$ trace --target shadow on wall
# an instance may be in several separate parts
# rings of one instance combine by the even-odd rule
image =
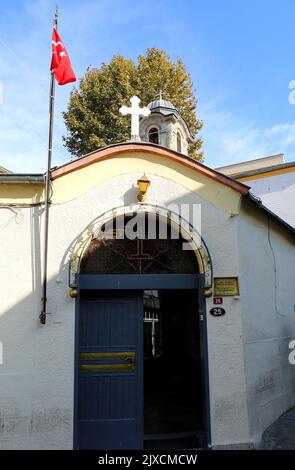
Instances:
[[[30,208],[31,254],[31,264],[26,268],[31,270],[31,293],[17,302],[8,310],[0,313],[0,342],[3,346],[3,364],[0,363],[0,449],[72,449],[72,421],[74,352],[74,301],[67,296],[68,282],[66,271],[63,269],[63,278],[56,276],[48,280],[48,311],[52,312],[48,317],[46,325],[41,325],[39,321],[41,306],[40,223],[41,207]],[[26,248],[18,246],[19,254]],[[18,287],[17,283],[15,287],[16,299]],[[23,277],[16,276],[16,282]],[[5,291],[0,295],[5,297]]]
[[[137,196],[139,191],[137,187],[135,185],[127,191],[125,193],[123,196],[124,205],[134,204],[134,201],[137,201]]]

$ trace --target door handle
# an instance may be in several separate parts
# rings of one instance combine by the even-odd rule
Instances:
[[[125,359],[125,363],[130,364],[134,364],[135,362],[135,356],[130,356]]]

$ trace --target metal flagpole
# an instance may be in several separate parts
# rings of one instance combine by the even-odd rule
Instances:
[[[41,325],[46,323],[46,316],[48,312],[46,311],[47,297],[47,272],[48,250],[48,242],[49,220],[50,194],[50,174],[52,155],[52,148],[53,126],[54,111],[55,89],[55,80],[53,71],[51,71],[50,89],[49,106],[49,122],[48,145],[48,151],[47,170],[45,180],[45,207],[44,234],[43,259],[43,271],[42,294],[42,307],[41,312],[39,317]],[[53,23],[53,27],[57,29],[58,15],[58,9],[56,6],[56,9]]]

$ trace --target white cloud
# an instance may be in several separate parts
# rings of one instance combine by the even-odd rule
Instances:
[[[204,141],[205,163],[211,166],[215,167],[280,153],[285,153],[287,161],[294,159],[295,151],[295,122],[274,124],[271,128],[263,128],[250,123],[245,124],[240,117],[229,111],[224,109],[220,104],[215,101],[210,103],[204,108],[200,108],[199,113],[205,124],[202,134]]]

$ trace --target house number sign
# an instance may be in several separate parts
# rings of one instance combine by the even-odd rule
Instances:
[[[224,315],[226,312],[224,308],[220,307],[215,307],[211,309],[210,312],[211,315],[214,316],[218,317]]]

